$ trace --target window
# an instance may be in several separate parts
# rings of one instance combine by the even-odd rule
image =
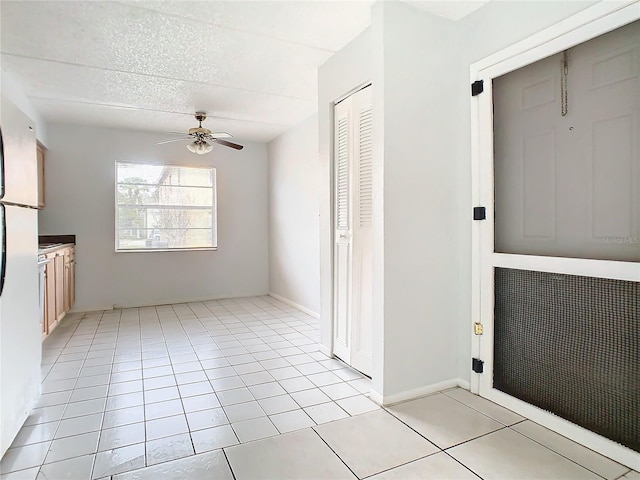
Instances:
[[[208,168],[116,162],[116,251],[146,251],[169,250],[211,249],[217,248],[216,215],[216,180],[214,168]]]

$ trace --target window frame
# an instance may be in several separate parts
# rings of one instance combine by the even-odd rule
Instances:
[[[218,219],[217,210],[217,171],[215,167],[208,165],[185,165],[157,162],[146,162],[124,161],[116,160],[114,163],[114,205],[115,209],[114,216],[114,247],[115,253],[142,253],[165,252],[215,251],[218,249],[217,234],[217,223]],[[127,206],[118,202],[118,187],[120,184],[118,180],[118,165],[135,165],[197,169],[206,169],[211,171],[212,187],[197,187],[200,188],[211,188],[212,194],[212,220],[211,233],[213,246],[208,247],[156,248],[151,247],[139,248],[119,248],[119,236],[120,232],[119,223],[119,206]],[[159,207],[163,206],[143,205],[148,208]],[[181,207],[180,205],[170,207]],[[202,210],[209,210],[207,207]]]

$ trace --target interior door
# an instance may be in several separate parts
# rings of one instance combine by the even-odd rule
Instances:
[[[494,79],[488,93],[493,95],[493,159],[480,167],[484,172],[481,189],[487,193],[487,221],[482,225],[481,258],[481,319],[485,327],[479,350],[485,363],[479,386],[481,395],[540,420],[548,412],[633,450],[640,451],[640,426],[638,422],[640,379],[637,374],[640,327],[640,169],[639,126],[640,86],[639,80],[640,22],[635,22],[563,52]]]
[[[335,208],[335,303],[334,354],[361,372],[370,375],[372,367],[372,223],[373,219],[372,148],[372,103],[371,86],[355,93],[335,106]]]
[[[372,315],[373,301],[372,297],[373,239],[372,224],[373,220],[372,109],[372,90],[370,86],[352,95],[352,111],[354,115],[354,140],[353,144],[354,156],[352,168],[354,172],[353,187],[353,288],[352,297],[353,301],[351,339],[351,365],[356,369],[371,376],[372,364]]]
[[[351,362],[351,297],[352,275],[352,243],[351,220],[351,197],[352,193],[351,180],[351,152],[353,139],[352,128],[351,102],[347,98],[335,106],[334,158],[335,186],[334,215],[335,229],[334,238],[335,242],[334,257],[334,336],[333,353],[347,363]]]
[[[37,175],[36,136],[33,127],[34,123],[12,102],[4,94],[0,98],[0,105],[2,132],[2,163],[0,167],[2,174],[2,202],[37,207],[38,204]]]

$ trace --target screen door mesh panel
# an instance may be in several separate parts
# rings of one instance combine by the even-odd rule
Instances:
[[[495,268],[494,388],[548,411],[630,448],[640,453],[640,283],[616,280],[499,268]]]

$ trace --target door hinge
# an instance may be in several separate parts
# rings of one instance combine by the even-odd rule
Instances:
[[[473,220],[485,220],[486,218],[486,208],[484,207],[474,207],[473,210]]]
[[[483,369],[484,361],[481,360],[476,358],[472,358],[472,368],[473,372],[478,373],[478,374],[483,373]]]
[[[472,96],[476,96],[483,92],[484,87],[483,80],[477,80],[471,84],[471,92]]]
[[[474,334],[477,335],[482,335],[483,333],[483,324],[478,322],[474,323]]]

